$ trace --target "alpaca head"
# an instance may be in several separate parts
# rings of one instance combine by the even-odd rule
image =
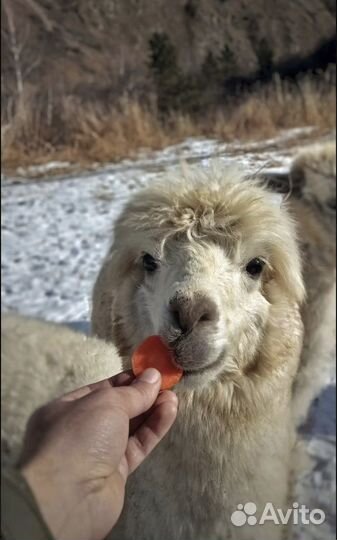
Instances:
[[[306,209],[324,229],[327,233],[326,238],[331,240],[331,249],[335,249],[336,217],[336,141],[329,141],[324,143],[311,145],[301,151],[294,159],[289,173],[279,173],[273,174],[267,173],[265,178],[269,187],[275,191],[288,195],[295,200],[300,202]]]
[[[290,178],[295,190],[295,196],[302,200],[306,206],[312,210],[319,219],[321,223],[330,233],[336,230],[336,146],[334,141],[323,144],[311,146],[300,153],[294,161],[290,173]],[[331,239],[335,242],[334,237]]]
[[[96,284],[94,292],[93,329],[100,337],[114,340],[123,355],[128,356],[139,343],[150,335],[159,334],[173,351],[176,361],[184,369],[183,385],[193,387],[206,384],[221,374],[243,369],[252,362],[262,342],[273,303],[301,302],[303,295],[300,262],[293,225],[285,209],[273,200],[269,193],[252,181],[244,181],[237,170],[226,171],[214,169],[204,172],[192,169],[187,177],[158,184],[137,194],[126,207],[115,228],[115,239]]]

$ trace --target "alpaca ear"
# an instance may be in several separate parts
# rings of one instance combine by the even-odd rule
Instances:
[[[280,227],[283,228],[283,234],[278,237],[278,241],[275,245],[274,257],[274,266],[277,278],[282,287],[298,304],[302,304],[305,298],[306,291],[303,279],[302,266],[302,260],[298,244],[295,223],[287,219],[288,224],[280,221]]]
[[[276,171],[271,170],[269,171],[262,171],[259,175],[264,182],[267,188],[271,191],[276,193],[285,195],[289,193],[290,187],[290,175],[289,171]]]
[[[94,336],[103,339],[108,340],[112,338],[112,308],[114,300],[114,279],[112,269],[112,265],[113,254],[110,250],[109,254],[105,260],[98,275],[93,289],[91,323],[91,331]]]
[[[298,304],[301,305],[305,298],[306,293],[302,275],[301,265],[300,258],[294,252],[292,256],[281,259],[277,274],[278,273],[281,280],[285,289],[289,293],[291,297],[295,299]]]
[[[288,173],[288,171],[267,171],[261,173],[261,177],[265,182],[268,189],[272,191],[286,196],[291,194],[297,197],[300,197],[303,191],[305,184],[305,170],[301,164],[295,162]]]
[[[304,189],[306,181],[305,176],[305,171],[303,167],[300,163],[295,163],[292,167],[289,175],[290,181],[290,187],[292,192],[294,196],[299,197],[301,196],[303,192],[303,187]]]

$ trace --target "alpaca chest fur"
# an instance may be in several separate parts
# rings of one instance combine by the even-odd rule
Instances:
[[[288,488],[289,458],[293,441],[289,425],[288,389],[284,394],[284,399],[266,407],[263,413],[252,414],[249,418],[233,419],[228,408],[221,409],[216,391],[214,396],[202,394],[184,395],[180,396],[180,408],[177,422],[167,437],[129,481],[126,507],[119,523],[109,539],[127,539],[138,538],[142,540],[190,540],[264,539],[269,540],[281,538],[282,528],[268,525],[252,528],[248,526],[239,529],[231,524],[230,517],[240,503],[254,502],[260,513],[267,502],[272,502],[276,508],[285,508]],[[228,391],[216,384],[218,393],[223,395]]]

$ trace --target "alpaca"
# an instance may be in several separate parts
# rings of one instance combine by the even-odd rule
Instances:
[[[101,380],[118,373],[122,370],[120,358],[114,345],[94,338],[90,338],[62,326],[11,314],[1,316],[1,440],[3,460],[17,461],[23,436],[28,419],[35,409],[47,402],[81,386]]]
[[[255,502],[259,514],[267,501],[279,509],[286,505],[290,454],[294,437],[290,415],[291,386],[297,370],[302,340],[301,304],[304,292],[294,226],[285,207],[277,204],[267,191],[252,181],[242,184],[242,175],[236,169],[224,171],[219,169],[203,173],[192,169],[191,177],[168,184],[160,184],[137,195],[125,209],[117,224],[115,241],[103,266],[94,289],[93,326],[96,335],[111,343],[83,336],[59,326],[7,315],[2,322],[2,443],[13,458],[18,451],[27,419],[37,406],[74,388],[112,375],[130,366],[130,355],[135,346],[151,333],[160,333],[174,351],[176,359],[184,369],[184,378],[175,388],[181,400],[177,423],[144,465],[130,478],[125,509],[118,526],[108,538],[173,539],[279,539],[283,528],[266,523],[262,526],[234,528],[229,518],[239,503]]]
[[[137,345],[151,334],[159,334],[174,352],[175,360],[185,371],[175,390],[179,397],[178,417],[172,429],[147,460],[129,479],[125,507],[117,526],[109,535],[109,540],[206,540],[246,540],[281,539],[284,529],[267,521],[263,525],[235,527],[229,518],[239,504],[254,502],[259,516],[268,501],[276,508],[285,508],[287,504],[290,457],[295,437],[291,415],[291,389],[298,368],[303,331],[300,309],[304,296],[300,257],[294,224],[284,204],[277,204],[268,191],[253,180],[243,182],[243,176],[238,169],[213,168],[208,170],[192,169],[186,174],[155,185],[138,193],[126,206],[115,227],[114,240],[98,276],[93,293],[92,327],[95,336],[116,344],[126,370],[130,365],[130,356]]]
[[[298,223],[303,263],[303,273],[307,296],[302,308],[302,317],[304,324],[304,342],[299,371],[294,384],[294,396],[293,407],[296,424],[300,425],[306,418],[310,405],[328,379],[333,367],[332,355],[335,347],[336,337],[336,320],[335,316],[336,292],[336,145],[335,140],[307,147],[295,157],[288,175],[267,178],[268,184],[278,192],[286,193],[291,189],[288,201],[289,210]]]

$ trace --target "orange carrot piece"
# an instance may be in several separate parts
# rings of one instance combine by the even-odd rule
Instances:
[[[132,356],[132,369],[135,376],[140,375],[146,368],[155,368],[159,370],[162,377],[161,390],[169,389],[179,382],[183,374],[183,370],[175,365],[172,360],[173,356],[169,349],[163,342],[160,337],[155,335],[147,338],[137,347]]]

